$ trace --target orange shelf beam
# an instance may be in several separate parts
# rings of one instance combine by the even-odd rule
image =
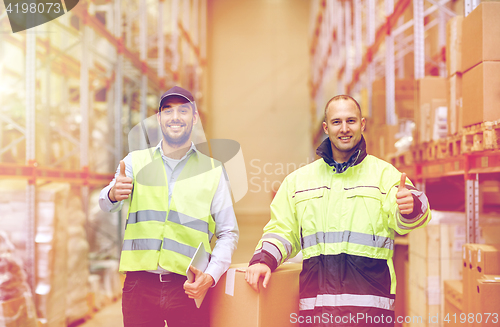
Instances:
[[[413,165],[397,165],[396,167],[401,171],[407,172],[409,176],[413,176],[415,179],[419,180],[431,178],[437,178],[449,176],[455,176],[464,175],[464,179],[468,179],[470,174],[495,173],[500,172],[500,149],[490,150],[467,153],[457,156],[444,159],[440,159],[432,161],[417,163]]]
[[[85,167],[83,170],[63,170],[56,168],[39,167],[35,164],[29,165],[24,165],[4,163],[0,163],[0,179],[27,179],[29,183],[34,184],[37,179],[54,182],[62,182],[79,185],[100,186],[107,185],[113,178],[115,174],[106,174],[91,172]]]
[[[136,68],[148,76],[148,80],[151,82],[153,87],[157,89],[161,89],[163,82],[158,77],[155,71],[144,62],[141,61],[138,55],[132,52],[123,45],[121,38],[117,38],[109,31],[106,28],[97,18],[89,14],[85,5],[75,6],[75,7],[71,12],[73,13],[81,19],[84,25],[86,24],[90,26],[99,34],[110,42],[118,51],[123,53],[125,58],[129,59]],[[164,67],[168,72],[174,76],[174,72],[168,67]]]

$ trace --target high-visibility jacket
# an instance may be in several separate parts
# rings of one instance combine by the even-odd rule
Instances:
[[[206,251],[211,254],[210,240],[215,233],[215,223],[210,211],[211,203],[218,186],[222,172],[222,166],[219,162],[196,151],[190,155],[186,164],[175,183],[169,205],[168,181],[163,161],[159,152],[152,149],[135,151],[131,153],[133,170],[133,186],[124,238],[119,270],[126,271],[157,270],[158,266],[174,273],[185,275],[187,267],[198,246],[202,242]]]
[[[394,309],[396,281],[392,259],[395,233],[405,234],[415,228],[425,226],[430,219],[430,209],[415,219],[406,219],[399,213],[396,199],[401,173],[390,164],[364,152],[359,161],[341,173],[335,172],[335,168],[320,159],[295,171],[286,177],[271,204],[271,219],[264,229],[264,233],[256,248],[251,264],[258,262],[265,263],[274,268],[302,250],[303,268],[300,278],[300,313],[319,317],[323,314],[336,316],[364,314],[383,314]],[[407,178],[407,188],[414,187]],[[324,325],[335,325],[329,322]]]

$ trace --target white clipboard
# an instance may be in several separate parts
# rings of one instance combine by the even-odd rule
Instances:
[[[201,241],[187,268],[186,272],[187,278],[189,282],[195,282],[195,274],[190,271],[189,266],[193,266],[203,272],[205,271],[208,266],[209,262],[209,254],[205,250],[204,246]],[[204,298],[206,294],[206,291],[200,298],[194,299],[198,309],[200,307]]]

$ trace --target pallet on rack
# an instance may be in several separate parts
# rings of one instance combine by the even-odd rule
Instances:
[[[462,135],[461,133],[459,134],[451,135],[446,138],[447,145],[447,149],[448,155],[452,157],[460,155],[462,153],[461,151]]]
[[[413,151],[405,151],[405,152],[395,153],[388,154],[386,158],[388,162],[390,162],[393,166],[397,167],[402,166],[410,166],[414,164],[415,163]]]
[[[496,121],[492,122],[483,122],[483,123],[470,126],[464,128],[463,132],[462,141],[462,152],[473,152],[496,149],[500,148],[500,121]]]

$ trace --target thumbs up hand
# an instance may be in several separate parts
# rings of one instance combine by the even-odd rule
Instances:
[[[396,195],[398,207],[401,214],[411,214],[413,211],[414,204],[414,200],[412,195],[410,191],[406,188],[406,173],[402,173],[399,188],[398,186],[398,191]]]
[[[120,162],[120,169],[119,174],[116,178],[114,186],[110,189],[109,194],[109,199],[113,202],[121,201],[128,198],[132,191],[132,182],[133,182],[132,178],[126,176],[125,169],[125,164],[122,159]]]

